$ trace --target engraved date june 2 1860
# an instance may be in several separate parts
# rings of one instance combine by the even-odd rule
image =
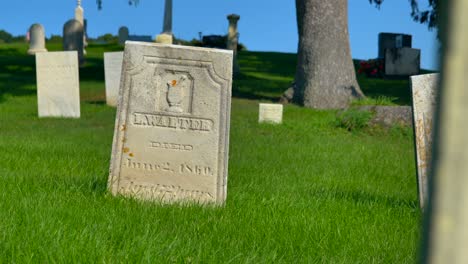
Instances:
[[[168,162],[151,162],[153,163],[135,161],[135,160],[128,158],[125,163],[126,167],[132,169],[143,170],[151,172],[161,171],[162,172],[173,173],[177,172],[181,174],[197,175],[202,176],[213,176],[213,170],[209,166],[193,165],[195,164],[183,163],[178,165],[174,165]]]

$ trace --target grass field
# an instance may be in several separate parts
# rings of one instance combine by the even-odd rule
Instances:
[[[413,263],[417,258],[421,216],[417,201],[415,167],[412,136],[409,130],[396,129],[388,131],[367,129],[350,132],[337,126],[335,112],[306,109],[291,105],[285,106],[284,125],[257,124],[258,102],[275,100],[292,81],[295,67],[295,54],[241,52],[239,60],[243,74],[234,82],[232,107],[228,197],[225,207],[176,206],[162,205],[111,196],[106,189],[114,121],[115,109],[105,105],[102,52],[120,49],[115,46],[92,46],[88,48],[88,64],[80,70],[81,88],[81,119],[37,118],[34,57],[25,55],[27,47],[21,44],[9,45],[1,44],[0,49],[0,263],[96,262],[117,263],[141,262],[146,263],[302,263]],[[372,97],[384,96],[395,97],[395,104],[408,104],[410,99],[406,81],[371,80],[360,76],[359,80],[365,93]],[[58,45],[48,45],[49,50],[60,50]]]

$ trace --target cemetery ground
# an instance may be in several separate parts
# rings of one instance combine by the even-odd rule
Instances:
[[[222,207],[162,205],[113,196],[107,192],[107,181],[116,109],[105,105],[103,52],[121,50],[118,46],[89,46],[86,66],[80,70],[81,119],[37,118],[34,57],[26,55],[27,44],[2,44],[0,53],[0,262],[136,262],[269,263],[273,262],[374,263],[414,263],[417,257],[421,225],[421,213],[418,205],[412,129],[397,127],[389,129],[363,128],[350,131],[338,125],[336,111],[320,111],[286,105],[282,125],[258,124],[258,103],[276,100],[294,79],[295,54],[240,52],[239,59],[242,73],[233,85],[228,191],[227,203]],[[358,76],[364,93],[372,98],[387,97],[366,101],[388,104],[410,104],[408,81],[372,79]],[[61,44],[48,44],[49,51],[60,50]]]

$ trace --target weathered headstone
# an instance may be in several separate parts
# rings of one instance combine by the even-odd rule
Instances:
[[[428,176],[429,165],[431,161],[433,129],[433,120],[435,112],[436,96],[438,81],[438,74],[427,74],[423,75],[417,75],[410,78],[411,82],[413,101],[413,116],[415,133],[416,153],[419,199],[421,208],[424,208],[427,201],[428,193]]]
[[[127,41],[129,37],[129,29],[127,27],[123,26],[119,28],[118,33],[119,43],[120,45],[124,45],[125,43],[125,41]]]
[[[234,55],[233,60],[234,60],[233,65],[233,72],[237,75],[240,71],[239,66],[237,60],[237,51],[239,35],[237,28],[237,24],[239,19],[240,19],[240,16],[235,14],[231,14],[227,16],[227,18],[229,22],[228,30],[227,43],[227,49],[229,49],[233,51]]]
[[[81,66],[84,63],[83,50],[83,26],[78,20],[72,19],[65,23],[63,30],[63,51],[78,51],[78,59]]]
[[[123,59],[123,52],[104,52],[105,77],[106,97],[106,101],[107,105],[113,106],[117,106],[120,83],[121,78],[121,74]]]
[[[422,263],[441,264],[463,264],[468,263],[468,145],[467,137],[468,133],[468,93],[467,84],[468,50],[467,42],[468,38],[467,26],[468,22],[468,1],[462,0],[455,0],[451,1],[440,1],[438,6],[440,11],[439,23],[444,49],[442,63],[441,86],[438,90],[439,97],[434,129],[435,131],[433,161],[430,177],[429,200],[425,223]]]
[[[259,121],[260,123],[264,122],[273,123],[278,123],[278,124],[282,122],[283,110],[283,105],[281,104],[270,104],[260,103],[259,106]]]
[[[412,46],[412,36],[407,34],[395,33],[379,33],[378,38],[378,57],[380,58],[384,58],[386,49],[402,48],[405,47],[411,48]]]
[[[228,161],[231,88],[232,82],[232,51],[126,41],[119,101],[117,112],[109,179],[109,186],[113,194],[120,194],[148,200],[159,200],[163,202],[178,202],[193,201],[203,203],[215,202],[221,204],[226,200]]]
[[[78,62],[76,51],[58,52],[36,53],[37,94],[38,100],[38,113],[39,117],[67,117],[80,118],[79,83]]]
[[[419,74],[420,70],[420,50],[411,48],[404,47],[402,48],[385,49],[385,75],[392,76],[406,76],[415,75]]]
[[[45,32],[43,26],[40,24],[34,24],[30,27],[29,31],[30,43],[28,51],[28,54],[32,54],[31,55],[35,54],[39,52],[47,52],[47,50],[45,46]]]

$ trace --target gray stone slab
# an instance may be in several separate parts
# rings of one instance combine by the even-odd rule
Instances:
[[[123,52],[105,52],[104,55],[105,77],[106,101],[107,105],[113,106],[117,106],[117,102],[118,98],[120,84],[121,74],[123,59]]]
[[[37,97],[38,95],[38,113],[39,117],[67,117],[80,118],[79,82],[78,59],[76,50],[68,52],[50,52],[36,53]]]
[[[31,55],[35,54],[39,52],[47,52],[47,50],[45,46],[45,32],[44,27],[40,24],[34,24],[30,27],[29,31],[30,41],[29,45],[30,44],[29,48],[27,52]]]
[[[420,50],[411,48],[404,47],[402,48],[385,49],[385,74],[389,76],[406,76],[415,75],[419,74],[420,70]]]
[[[228,165],[230,108],[232,77],[232,51],[126,41],[119,101],[117,112],[109,179],[109,187],[112,193],[148,200],[158,200],[164,202],[192,202],[221,204],[226,200]]]
[[[410,80],[412,89],[413,103],[413,116],[415,132],[416,153],[419,197],[421,207],[424,207],[428,196],[428,175],[429,165],[431,161],[432,151],[433,125],[433,121],[436,104],[436,93],[438,81],[438,74],[426,74],[422,75],[411,76]]]
[[[283,105],[281,104],[270,104],[260,103],[259,106],[259,123],[265,122],[272,123],[276,123],[278,124],[282,122],[283,110]]]

